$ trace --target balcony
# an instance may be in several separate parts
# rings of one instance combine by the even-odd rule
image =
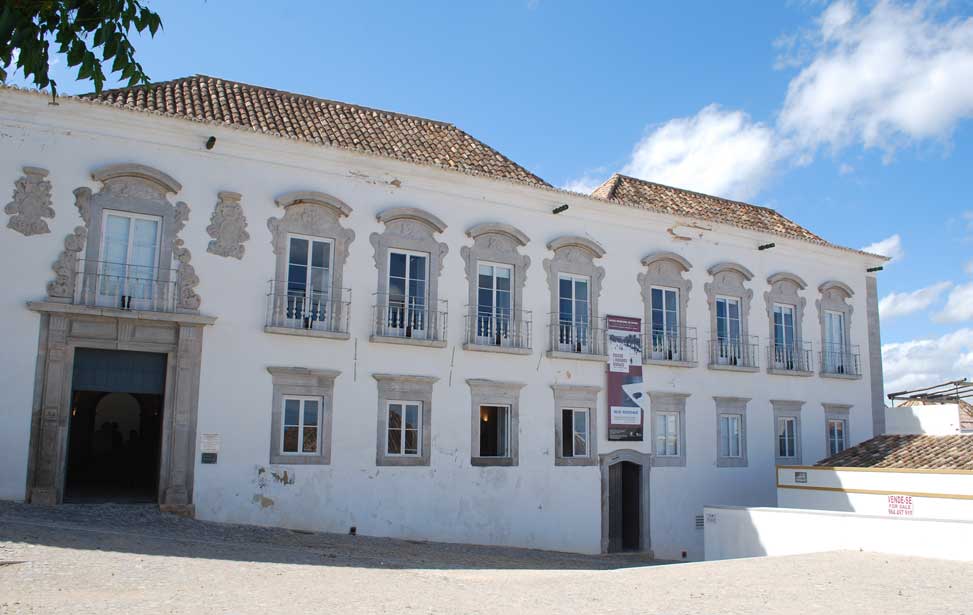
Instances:
[[[466,337],[463,349],[468,350],[497,352],[511,354],[531,354],[531,335],[532,315],[530,311],[515,311],[497,314],[482,313],[474,308],[468,308],[465,327]]]
[[[548,358],[555,358],[600,361],[607,362],[606,337],[606,331],[604,327],[604,319],[595,319],[595,327],[589,322],[581,322],[561,321],[558,314],[550,314],[550,348],[547,354]]]
[[[812,347],[809,342],[791,344],[771,344],[768,348],[768,373],[780,375],[803,376],[813,376],[812,363]]]
[[[738,338],[719,338],[710,340],[710,346],[709,369],[733,371],[754,372],[758,371],[758,353],[759,343],[756,335]]]
[[[655,330],[646,330],[643,339],[643,364],[662,365],[674,367],[691,367],[697,365],[697,336],[695,328],[688,327],[673,331]]]
[[[447,316],[447,301],[438,301],[433,307],[399,295],[392,296],[385,294],[376,293],[373,308],[373,329],[370,341],[377,342],[423,346],[442,348],[446,346]]]
[[[349,322],[351,299],[351,291],[347,289],[332,289],[326,292],[319,292],[289,289],[286,282],[270,281],[267,297],[267,309],[265,331],[269,333],[336,339],[349,339]]]
[[[824,377],[846,379],[861,379],[860,362],[860,351],[858,345],[826,344],[820,355],[820,375]]]
[[[121,310],[175,313],[177,304],[177,270],[90,260],[81,260],[79,266],[72,304]]]

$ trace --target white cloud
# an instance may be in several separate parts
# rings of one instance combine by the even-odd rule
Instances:
[[[867,252],[884,256],[889,257],[892,262],[899,261],[906,255],[902,245],[900,234],[895,234],[891,236],[874,243],[864,246],[861,250]]]
[[[717,105],[709,105],[693,116],[673,119],[654,129],[635,146],[629,161],[622,169],[622,173],[643,179],[737,199],[746,199],[757,193],[779,157],[772,128],[754,121],[742,111],[725,110]]]
[[[953,323],[973,320],[973,283],[963,285],[959,285],[953,288],[948,297],[943,310],[936,315],[935,320],[939,322]]]
[[[973,276],[973,260],[967,262],[964,266],[964,270],[967,275],[969,275]]]
[[[790,83],[778,124],[780,133],[808,157],[821,145],[835,149],[858,143],[867,148],[878,147],[890,152],[903,143],[930,138],[946,138],[959,120],[973,115],[973,19],[946,18],[941,12],[942,2],[921,2],[908,6],[889,0],[878,0],[868,13],[860,14],[852,2],[836,1],[822,13],[814,30],[803,34],[804,45],[796,62],[803,62],[803,69]]]
[[[604,182],[604,178],[598,178],[592,175],[586,173],[582,177],[571,180],[564,184],[561,188],[565,190],[586,194],[590,194],[595,189]]]
[[[847,175],[853,173],[855,170],[854,166],[847,163],[842,163],[839,168],[839,173],[842,175]]]
[[[937,300],[948,289],[953,286],[951,282],[945,281],[910,292],[900,293],[891,293],[881,299],[879,303],[880,316],[884,319],[907,315],[924,310]]]
[[[970,376],[973,369],[973,329],[963,328],[938,338],[914,340],[906,342],[885,344],[882,348],[886,392],[894,392],[922,387]]]

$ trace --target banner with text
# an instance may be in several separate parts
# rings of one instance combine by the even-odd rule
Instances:
[[[609,412],[608,423],[608,439],[615,441],[643,441],[644,412],[648,406],[648,400],[642,375],[642,350],[641,319],[617,316],[607,316],[606,323],[608,341],[607,404]]]

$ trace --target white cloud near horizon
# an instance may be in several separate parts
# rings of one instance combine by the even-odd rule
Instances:
[[[884,344],[882,348],[885,389],[887,393],[912,389],[970,376],[973,371],[973,329],[963,328],[937,338],[921,339],[906,342]]]
[[[952,282],[944,281],[911,292],[891,293],[882,298],[879,303],[880,318],[887,319],[912,314],[926,309],[941,297],[944,292],[953,286]]]
[[[861,250],[867,252],[887,257],[891,259],[890,263],[902,260],[905,255],[905,251],[902,245],[901,237],[898,233],[874,243],[862,247]]]
[[[850,146],[882,149],[888,159],[897,147],[929,139],[947,140],[958,122],[973,115],[973,19],[945,16],[942,2],[921,0],[910,6],[895,0],[879,0],[863,11],[851,0],[836,0],[823,11],[810,28],[780,38],[775,44],[787,53],[775,65],[799,71],[790,82],[775,125],[755,121],[743,110],[731,110],[712,104],[691,116],[672,119],[649,130],[636,146],[621,172],[644,179],[742,200],[757,195],[782,162],[808,163],[820,148],[828,148],[833,153]],[[583,189],[594,183],[581,177],[565,185]],[[839,165],[841,173],[851,172],[851,165]]]
[[[942,311],[935,315],[934,320],[941,323],[957,323],[973,320],[973,283],[969,283],[953,287],[947,298],[946,303]]]

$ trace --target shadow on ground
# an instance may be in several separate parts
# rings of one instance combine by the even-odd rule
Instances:
[[[493,547],[293,531],[284,529],[205,522],[163,513],[155,505],[119,504],[67,504],[54,507],[42,507],[0,501],[0,542],[12,542],[71,549],[86,549],[158,556],[346,567],[404,569],[511,569],[534,570],[607,570],[668,563],[654,560],[643,554],[624,554],[596,556],[503,547]]]

